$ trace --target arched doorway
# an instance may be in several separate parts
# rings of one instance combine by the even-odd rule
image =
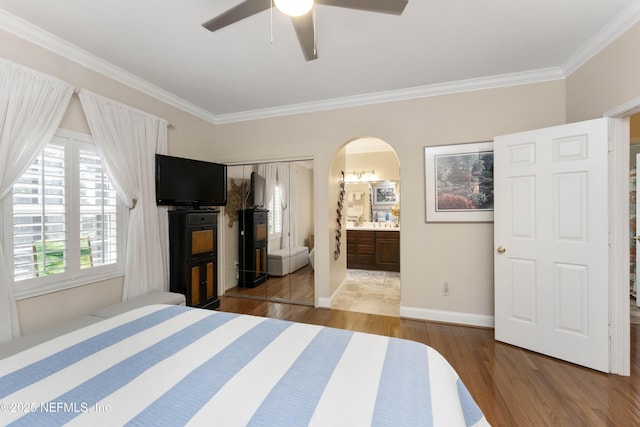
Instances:
[[[346,194],[343,214],[346,228],[346,243],[347,269],[345,278],[332,299],[331,308],[399,317],[400,302],[400,168],[397,155],[389,144],[379,138],[367,137],[350,141],[345,147],[345,180]]]

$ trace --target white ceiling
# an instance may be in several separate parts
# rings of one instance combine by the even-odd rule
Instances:
[[[271,44],[270,11],[265,11],[213,33],[204,29],[201,24],[240,2],[236,0],[192,0],[188,1],[124,0],[97,1],[75,0],[0,0],[0,27],[44,45],[215,123],[437,94],[474,88],[563,78],[607,43],[638,20],[640,12],[639,0],[410,0],[403,14],[396,16],[318,5],[316,15],[318,60],[305,62],[289,18],[273,11],[273,40]]]

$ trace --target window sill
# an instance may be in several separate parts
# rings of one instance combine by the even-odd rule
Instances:
[[[124,276],[124,272],[120,270],[113,270],[115,271],[106,272],[89,276],[79,277],[52,282],[40,285],[25,287],[20,287],[19,281],[16,285],[14,282],[15,295],[15,299],[19,300],[31,298],[44,295],[55,292],[96,283]]]

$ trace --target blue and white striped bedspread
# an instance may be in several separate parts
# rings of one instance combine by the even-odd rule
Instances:
[[[68,424],[77,426],[118,425],[158,426],[163,425],[348,426],[369,425],[392,426],[468,426],[488,425],[482,413],[453,369],[438,352],[422,344],[405,340],[279,320],[176,306],[156,305],[141,308],[70,333],[0,361],[0,424],[23,426]]]

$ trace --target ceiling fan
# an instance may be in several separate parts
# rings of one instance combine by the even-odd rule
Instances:
[[[314,19],[312,11],[314,4],[318,4],[374,12],[401,15],[409,0],[277,0],[246,0],[201,25],[212,32],[270,8],[273,4],[284,13],[290,16],[306,61],[317,59],[315,36]],[[286,3],[291,3],[293,10],[287,9]]]

